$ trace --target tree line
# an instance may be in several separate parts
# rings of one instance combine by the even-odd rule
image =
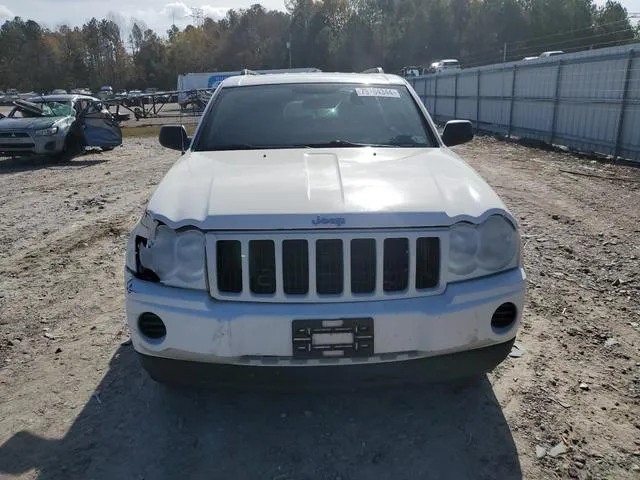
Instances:
[[[146,27],[141,22],[135,23],[126,38],[116,22],[108,19],[92,19],[82,26],[62,26],[53,31],[33,21],[17,17],[4,23],[0,29],[0,89],[16,88],[22,91],[48,91],[58,88],[97,88],[101,85],[110,85],[117,89],[156,87],[164,89],[175,88],[177,74],[189,72],[300,67],[314,67],[330,71],[356,71],[375,66],[394,72],[407,65],[426,65],[441,58],[458,58],[466,66],[494,63],[505,60],[516,60],[548,50],[572,51],[618,45],[640,39],[639,28],[633,26],[626,11],[619,2],[610,0],[600,7],[590,0],[288,0],[285,11],[268,10],[258,4],[246,9],[232,9],[220,20],[206,19],[198,25],[190,25],[183,29],[174,26],[160,34]]]

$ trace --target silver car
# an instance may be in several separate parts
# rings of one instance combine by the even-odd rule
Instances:
[[[28,100],[17,100],[13,102],[14,107],[6,117],[0,118],[0,155],[11,156],[30,154],[44,154],[63,160],[83,152],[86,146],[99,147],[107,151],[122,144],[122,135],[119,125],[99,99],[82,95],[50,95],[29,98]]]

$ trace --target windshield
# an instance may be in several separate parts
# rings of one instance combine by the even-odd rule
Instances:
[[[443,61],[442,64],[444,66],[458,66],[459,64],[459,62],[457,61]]]
[[[22,106],[17,106],[10,115],[12,117],[58,117],[71,116],[75,114],[72,103],[64,101],[49,101],[35,100],[27,102],[35,107],[30,109],[28,105]]]
[[[374,146],[411,147],[437,147],[437,141],[413,98],[405,86],[379,86],[356,84],[326,84],[283,84],[225,88],[219,93],[194,145],[194,150],[200,151],[219,150],[236,150],[256,148],[320,148]]]

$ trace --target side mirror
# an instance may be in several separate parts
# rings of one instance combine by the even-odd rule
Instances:
[[[446,146],[450,147],[466,143],[472,140],[474,136],[473,129],[471,122],[466,120],[454,120],[446,123],[442,136],[442,140]]]
[[[159,142],[163,147],[183,152],[190,147],[191,138],[189,138],[183,125],[168,125],[163,127],[162,125],[159,136]]]

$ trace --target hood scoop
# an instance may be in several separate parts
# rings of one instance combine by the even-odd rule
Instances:
[[[330,201],[334,205],[339,203],[344,205],[344,189],[338,157],[332,153],[308,153],[304,155],[304,161],[306,176],[308,200],[313,203]]]

